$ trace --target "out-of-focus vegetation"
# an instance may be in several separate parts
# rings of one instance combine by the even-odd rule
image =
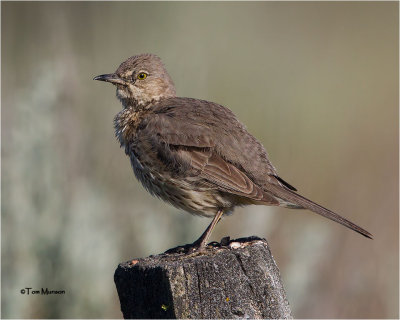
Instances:
[[[129,162],[113,136],[112,118],[121,108],[112,86],[91,80],[98,74],[113,72],[124,59],[137,53],[154,52],[162,58],[175,82],[179,95],[207,99],[230,107],[266,147],[281,176],[299,189],[302,194],[344,215],[373,233],[376,239],[371,241],[341,226],[305,211],[253,206],[239,209],[217,226],[213,239],[256,235],[267,238],[281,271],[294,315],[299,318],[398,318],[398,66],[398,2],[218,2],[1,2],[2,60],[2,318],[120,318],[119,303],[113,282],[113,272],[119,262],[161,252],[171,247],[195,240],[210,221],[185,214],[149,196],[134,178]],[[67,294],[58,296],[22,295],[19,290],[26,287],[65,290]]]

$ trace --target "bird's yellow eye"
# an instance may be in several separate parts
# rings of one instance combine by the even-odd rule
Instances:
[[[143,72],[142,72],[138,74],[137,77],[139,80],[144,80],[147,76],[147,74]]]

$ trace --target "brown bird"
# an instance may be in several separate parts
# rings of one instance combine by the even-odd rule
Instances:
[[[369,232],[337,214],[296,193],[296,189],[277,175],[277,171],[268,159],[268,154],[260,142],[247,131],[245,127],[228,108],[215,103],[191,98],[176,97],[175,87],[160,58],[152,54],[143,54],[131,57],[122,63],[114,73],[99,75],[93,79],[109,82],[116,86],[116,94],[124,109],[115,116],[114,123],[116,135],[126,153],[130,158],[135,175],[148,192],[177,207],[191,213],[213,218],[212,222],[198,240],[193,243],[193,248],[204,248],[213,229],[223,215],[231,213],[235,207],[253,204],[279,206],[298,209],[308,209],[345,226],[371,239],[373,237]]]

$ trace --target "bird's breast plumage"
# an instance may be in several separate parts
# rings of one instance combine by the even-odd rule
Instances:
[[[160,148],[159,141],[154,141],[159,139],[156,132],[149,133],[146,129],[146,124],[149,118],[153,117],[151,110],[136,111],[132,109],[123,109],[114,119],[115,134],[121,145],[125,149],[125,153],[129,156],[135,176],[149,193],[166,201],[177,207],[193,214],[212,217],[219,208],[225,208],[225,212],[228,213],[232,210],[232,199],[228,199],[221,194],[216,188],[203,182],[199,182],[194,174],[179,174],[183,169],[184,165],[180,164],[174,169],[157,148]],[[168,152],[169,146],[162,143],[163,152]]]

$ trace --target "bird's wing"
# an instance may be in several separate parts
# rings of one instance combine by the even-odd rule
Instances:
[[[262,188],[254,183],[247,175],[235,166],[227,162],[218,155],[210,148],[201,150],[194,148],[186,148],[180,151],[180,156],[186,158],[194,169],[199,170],[199,176],[218,187],[219,190],[241,196],[253,201],[254,202],[262,202],[275,205],[279,205],[279,201],[262,190]]]
[[[241,165],[240,160],[240,154],[235,154],[235,159],[229,159],[229,154],[224,153],[221,149],[221,140],[227,139],[226,148],[232,148],[231,144],[235,145],[235,139],[237,135],[235,131],[235,125],[243,126],[238,122],[233,123],[233,130],[226,132],[224,127],[215,123],[216,117],[206,117],[206,119],[199,119],[195,112],[186,112],[185,117],[179,117],[177,113],[180,109],[169,105],[163,108],[157,108],[142,124],[141,135],[152,140],[152,145],[156,147],[159,158],[164,159],[169,167],[176,171],[186,170],[185,174],[191,174],[199,176],[220,190],[245,197],[250,200],[279,205],[278,201],[273,197],[263,191],[262,187],[257,184]],[[265,170],[269,170],[267,161]]]

